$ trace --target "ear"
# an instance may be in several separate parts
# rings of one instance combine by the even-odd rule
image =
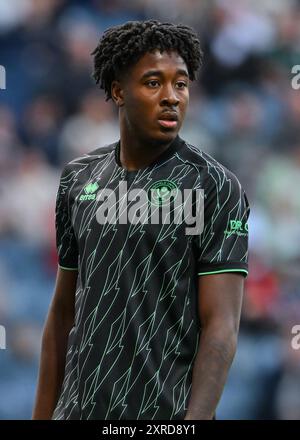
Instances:
[[[119,80],[114,80],[111,85],[111,93],[113,101],[115,102],[118,107],[122,107],[124,104],[124,94],[123,89]]]

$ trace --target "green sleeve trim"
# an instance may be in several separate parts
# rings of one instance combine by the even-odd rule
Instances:
[[[77,268],[70,268],[62,266],[58,264],[58,266],[62,269],[72,271],[76,271],[79,269]]]
[[[220,270],[208,272],[202,272],[197,274],[200,275],[207,275],[219,273],[234,272],[242,272],[248,275],[248,271],[244,269],[222,269],[224,270]]]

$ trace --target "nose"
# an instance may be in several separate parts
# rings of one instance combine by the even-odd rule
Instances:
[[[172,85],[168,85],[162,89],[161,105],[164,106],[176,106],[178,105],[180,101],[177,96],[176,91],[175,91],[173,86]]]

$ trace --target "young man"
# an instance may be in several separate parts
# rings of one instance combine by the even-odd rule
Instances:
[[[247,273],[247,222],[249,209],[246,197],[236,177],[211,157],[178,137],[189,101],[189,81],[194,80],[202,61],[202,55],[196,34],[189,27],[153,21],[127,23],[107,30],[94,52],[96,81],[119,108],[120,140],[72,161],[63,171],[57,198],[56,222],[59,265],[55,292],[43,334],[41,361],[34,419],[212,419],[235,353],[242,301],[244,277]],[[204,204],[204,223],[201,231],[199,226],[201,200]],[[179,213],[189,206],[188,215],[178,221]],[[188,218],[199,224],[193,229]]]

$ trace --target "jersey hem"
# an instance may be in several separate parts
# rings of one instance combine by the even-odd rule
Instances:
[[[76,268],[74,268],[66,267],[59,264],[58,265],[61,269],[73,271],[76,270],[78,270],[77,266]]]
[[[246,275],[246,276],[248,275],[248,271],[244,269],[222,269],[220,270],[211,271],[205,272],[201,272],[197,274],[200,275],[207,275],[219,273],[234,272],[240,272]]]

